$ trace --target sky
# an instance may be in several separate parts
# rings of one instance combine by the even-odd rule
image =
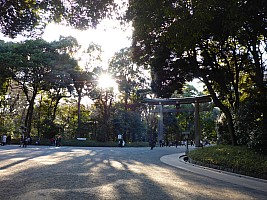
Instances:
[[[107,65],[109,60],[114,54],[116,52],[123,48],[131,46],[131,41],[132,29],[130,26],[125,30],[121,27],[119,23],[111,20],[103,20],[97,27],[97,29],[89,29],[85,31],[81,31],[68,27],[62,25],[54,24],[49,24],[46,28],[42,37],[45,40],[49,42],[53,41],[58,40],[60,36],[71,36],[75,37],[80,45],[82,45],[82,48],[86,49],[91,42],[100,45],[103,51],[102,59],[103,61],[103,65]],[[13,40],[9,38],[5,37],[0,33],[0,39],[7,41],[13,41],[18,42],[27,39],[20,36]]]
[[[81,31],[73,29],[69,27],[53,24],[48,25],[42,37],[44,39],[50,42],[59,39],[60,35],[65,36],[71,36],[75,37],[80,45],[82,45],[82,48],[87,48],[90,43],[92,42],[96,44],[100,45],[103,51],[103,58],[104,65],[107,65],[108,61],[114,54],[116,52],[123,48],[131,46],[131,38],[132,30],[133,29],[129,28],[125,31],[120,28],[119,24],[113,21],[109,20],[105,20],[100,24],[98,25],[97,29],[89,29],[85,31]]]
[[[60,35],[64,36],[68,36],[70,35],[74,37],[78,40],[79,44],[83,45],[84,48],[88,47],[89,43],[92,42],[99,44],[104,52],[103,55],[103,62],[104,68],[108,65],[108,61],[114,54],[116,52],[125,47],[131,47],[131,41],[132,29],[130,26],[126,31],[121,29],[119,24],[113,21],[109,20],[105,20],[95,29],[90,29],[86,31],[79,31],[72,29],[69,27],[60,26],[55,24],[52,24],[47,27],[45,32],[42,38],[48,41],[58,40]],[[198,91],[203,91],[203,84],[198,79],[194,79],[191,83]]]

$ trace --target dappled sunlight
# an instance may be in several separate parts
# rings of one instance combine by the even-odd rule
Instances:
[[[113,195],[112,199],[119,199],[119,197],[123,194],[120,194],[120,190],[117,189],[123,187],[125,191],[125,193],[130,194],[132,195],[132,199],[135,196],[139,196],[143,193],[142,184],[138,179],[132,179],[130,180],[116,180],[115,182],[108,184],[104,185],[100,187],[99,188],[101,192],[99,193],[98,194],[98,198],[104,198],[102,197],[108,198],[108,196],[105,197],[105,194],[108,193],[112,193]]]
[[[94,151],[85,149],[71,149],[70,153],[74,152],[75,153],[89,154],[95,155],[94,154],[96,153]]]
[[[47,156],[41,156],[35,157],[29,160],[31,160],[37,162],[39,162],[41,164],[52,165],[57,164],[61,162],[66,161],[71,159],[71,157],[64,156],[57,153]]]
[[[194,185],[194,190],[190,187],[195,183],[187,180],[182,177],[177,176],[176,170],[167,170],[159,166],[155,165],[148,165],[144,166],[144,164],[139,162],[134,161],[131,163],[124,162],[124,165],[127,165],[127,169],[140,177],[140,176],[145,177],[152,183],[159,186],[163,191],[171,196],[175,196],[179,195],[179,197],[183,198],[187,198],[192,195],[198,194],[212,198],[216,197],[216,199],[225,199],[226,197],[229,199],[247,199],[248,197],[247,195],[236,191],[231,189],[223,188],[225,187],[219,188],[216,186]],[[135,174],[132,176],[136,178]],[[207,192],[207,190],[211,191],[213,192]]]
[[[105,163],[97,163],[97,165],[95,165],[90,168],[90,172],[95,173],[97,174],[102,172],[104,170],[109,169],[109,165],[108,167]]]
[[[115,168],[117,170],[126,170],[123,164],[122,163],[117,161],[111,160],[110,163],[111,167]]]
[[[150,180],[154,182],[163,186],[167,186],[166,185],[171,187],[170,182],[166,180],[174,180],[171,182],[175,183],[175,187],[177,187],[177,185],[185,187],[188,187],[188,183],[184,182],[185,181],[181,178],[177,178],[177,176],[175,173],[175,171],[167,171],[163,168],[156,165],[150,165],[144,166],[143,163],[134,162],[134,163],[127,166],[129,170],[135,173],[140,174],[147,177]],[[155,173],[156,171],[156,175]]]
[[[45,189],[33,190],[29,192],[25,192],[20,195],[20,199],[37,199],[41,197],[43,198],[41,199],[52,199],[56,196],[63,196],[68,193],[68,199],[78,199],[75,196],[76,192],[84,195],[84,199],[120,199],[122,195],[118,189],[118,188],[122,187],[125,188],[127,193],[132,195],[132,197],[136,196],[139,197],[144,192],[140,186],[140,182],[137,180],[130,180],[126,182],[122,180],[121,180],[114,181],[116,182],[101,185],[99,186],[93,187],[69,188],[55,188]],[[109,195],[112,194],[112,196]]]
[[[55,147],[54,147],[47,148],[48,151],[52,150],[49,155],[42,155],[42,151],[41,153],[38,148],[20,148],[8,150],[0,151],[1,160],[5,160],[5,162],[0,162],[0,172],[1,176],[10,176],[10,174],[15,175],[13,174],[18,173],[22,172],[27,169],[27,170],[41,167],[44,165],[54,165],[73,159],[73,157],[86,155],[85,154],[85,152],[79,152],[79,156],[77,153],[73,154],[68,154],[67,156],[65,152],[60,152],[56,151]],[[4,155],[1,154],[3,153]]]
[[[112,197],[118,198],[116,194],[118,194],[118,190],[117,192],[115,189],[116,184],[107,184],[105,185],[104,185],[100,187],[99,188],[99,192],[97,193],[99,197],[104,197],[108,199],[109,195],[105,196],[105,194],[109,194],[112,193],[115,195]]]

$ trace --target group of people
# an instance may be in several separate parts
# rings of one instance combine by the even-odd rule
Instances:
[[[10,145],[11,143],[11,135],[9,135],[3,134],[1,137],[1,145],[4,146],[7,144]]]
[[[62,136],[60,135],[56,136],[58,137],[52,138],[50,140],[50,144],[53,146],[59,147],[63,144],[61,142],[62,140]]]
[[[27,145],[31,144],[31,138],[26,136],[23,134],[22,136],[21,134],[20,143],[20,147],[26,148],[27,146]]]
[[[171,142],[167,141],[165,142],[164,140],[160,140],[159,142],[159,146],[161,147],[165,147],[163,146],[167,147],[174,146],[177,148],[179,146],[187,145],[187,143],[188,141],[188,144],[192,146],[194,145],[194,141],[193,140],[187,141],[179,141],[178,140]]]
[[[192,146],[194,145],[194,141],[193,140],[187,141],[181,141],[180,142],[176,140],[177,141],[172,142],[161,140],[159,140],[159,147],[166,147],[175,146],[176,148],[180,145],[181,146],[186,145],[184,146],[188,145],[185,143],[189,142],[187,143],[190,144]],[[156,146],[156,142],[155,140],[151,140],[149,143],[149,144],[151,148],[151,150]]]
[[[21,134],[19,144],[21,145],[19,146],[24,148],[31,144],[32,140],[30,136],[26,136],[25,134]],[[9,146],[11,143],[11,135],[3,134],[0,138],[1,139],[0,142],[1,146],[4,146],[8,144]],[[52,138],[50,139],[51,145],[59,147],[62,145],[61,140],[62,142],[62,137],[63,136],[59,135],[54,138]],[[35,143],[36,145],[40,145],[40,137]]]

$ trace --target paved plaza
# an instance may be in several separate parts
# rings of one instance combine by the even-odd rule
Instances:
[[[185,151],[185,147],[181,147],[177,148],[173,147],[157,147],[152,150],[149,148],[122,148],[66,147],[32,146],[25,148],[21,148],[15,145],[0,147],[0,200],[18,199],[27,200],[35,199],[39,200],[46,199],[66,200],[83,199],[115,200],[126,199],[164,200],[181,199],[223,199],[238,199],[242,200],[251,199],[266,199],[267,195],[267,181],[221,173],[186,164],[179,161],[178,156]]]

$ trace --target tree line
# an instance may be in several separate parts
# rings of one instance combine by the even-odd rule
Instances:
[[[58,41],[48,42],[41,39],[29,40],[17,43],[1,41],[0,45],[1,77],[1,117],[0,130],[2,134],[7,133],[17,138],[24,134],[43,139],[48,139],[60,134],[65,138],[73,139],[79,137],[83,137],[99,141],[116,141],[120,133],[127,142],[148,141],[157,137],[157,118],[155,113],[151,113],[148,107],[143,103],[143,99],[149,95],[153,97],[150,86],[150,78],[145,69],[141,66],[136,65],[132,60],[130,48],[123,48],[112,57],[109,64],[109,68],[104,70],[95,64],[101,60],[101,47],[93,43],[77,57],[80,47],[75,38],[71,37],[61,37]],[[171,141],[183,140],[182,132],[189,129],[193,132],[192,113],[184,113],[180,115],[171,115],[165,114],[164,118],[165,130],[165,140]],[[118,92],[114,91],[113,85],[102,89],[98,84],[99,78],[104,73],[110,73],[118,85]],[[209,128],[208,119],[204,119],[208,114],[203,115],[203,130],[208,128],[210,131],[204,131],[208,139],[216,140],[215,120]],[[194,87],[186,86],[184,95],[189,96],[197,92]],[[79,66],[80,57],[86,59],[84,67]],[[87,99],[89,103],[82,103]]]
[[[47,42],[41,39],[29,40],[17,43],[0,41],[1,81],[1,97],[0,101],[1,109],[1,133],[14,133],[18,137],[23,129],[27,135],[49,138],[61,133],[70,138],[81,137],[91,137],[100,141],[105,141],[116,140],[119,131],[125,135],[129,141],[141,140],[144,135],[144,126],[141,120],[141,106],[140,101],[149,91],[146,77],[141,75],[141,68],[130,62],[130,57],[129,50],[123,49],[114,56],[110,63],[110,68],[105,71],[99,66],[92,66],[90,62],[102,57],[100,56],[87,61],[85,68],[80,67],[78,60],[81,58],[75,58],[80,47],[75,38],[69,37],[61,37],[59,41]],[[98,85],[99,76],[104,73],[108,73],[113,74],[114,78],[118,83],[120,93],[115,94],[113,87],[101,88]],[[101,47],[92,43],[82,56],[90,55]],[[89,103],[82,103],[82,99],[86,97],[92,101]]]

